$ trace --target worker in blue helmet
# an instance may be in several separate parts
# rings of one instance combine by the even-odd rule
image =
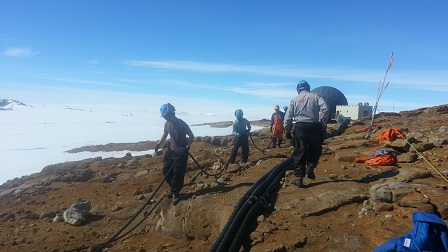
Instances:
[[[307,81],[302,80],[298,83],[296,88],[298,95],[291,100],[285,116],[284,125],[287,139],[291,139],[294,146],[294,174],[297,178],[292,183],[300,188],[304,187],[303,180],[306,174],[309,179],[315,179],[314,169],[316,168],[319,159],[322,154],[323,133],[329,114],[328,107],[324,99],[319,95],[310,92],[310,86]]]
[[[241,162],[243,163],[247,163],[249,155],[249,148],[248,133],[250,132],[251,128],[250,122],[245,118],[243,117],[244,113],[243,113],[242,109],[237,109],[234,114],[236,118],[233,124],[233,128],[232,132],[234,136],[233,142],[234,144],[229,161],[229,163],[235,163],[236,157],[237,156],[239,147],[241,147],[242,151],[242,155]]]
[[[288,106],[284,106],[283,108],[284,112],[282,113],[286,113],[287,112]]]
[[[188,125],[182,120],[175,116],[175,107],[169,103],[162,105],[160,109],[161,116],[166,120],[163,133],[155,148],[155,153],[157,153],[161,145],[166,139],[169,134],[170,138],[170,143],[163,161],[163,173],[165,177],[165,181],[170,185],[170,191],[167,195],[167,197],[172,199],[172,204],[175,205],[180,202],[180,192],[184,184],[184,179],[188,158],[188,151],[194,139],[194,135]]]

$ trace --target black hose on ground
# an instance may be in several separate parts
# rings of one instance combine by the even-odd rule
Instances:
[[[230,217],[228,221],[220,234],[211,250],[212,251],[217,251],[218,247],[222,242],[222,240],[228,240],[224,238],[229,232],[228,231],[235,219],[237,219],[237,215],[238,215],[241,209],[250,198],[253,192],[269,175],[269,173],[266,173],[263,177],[254,184],[252,186],[240,199]]]
[[[268,200],[273,191],[279,187],[280,183],[286,172],[286,169],[283,169],[275,178],[269,185],[263,195],[260,197],[258,199],[249,211],[244,219],[241,223],[240,227],[234,238],[230,247],[229,251],[239,251],[242,245],[243,241],[247,236],[252,225],[253,225],[263,209],[264,206],[266,206]]]
[[[212,251],[229,251],[230,246],[233,242],[238,231],[241,228],[242,222],[256,203],[262,198],[265,200],[265,196],[271,195],[268,189],[272,191],[272,186],[278,186],[278,183],[292,163],[294,159],[291,157],[280,164],[276,166],[255,183],[240,201],[235,209],[211,250]]]
[[[266,182],[270,181],[272,176],[273,170],[265,175],[263,179],[260,179],[251,189],[252,193],[249,192],[245,194],[245,197],[239,202],[243,204],[240,207],[235,209],[225,228],[216,242],[211,251],[228,251],[230,246],[232,242],[235,238],[235,235],[240,227],[242,222],[252,207],[257,201],[259,196],[266,187],[265,186]]]

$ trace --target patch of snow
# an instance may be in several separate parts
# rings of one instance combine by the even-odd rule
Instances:
[[[159,139],[162,134],[165,121],[160,115],[158,111],[149,111],[136,106],[122,107],[114,107],[91,105],[61,106],[52,105],[26,106],[13,102],[14,110],[0,111],[0,138],[3,142],[0,146],[0,166],[2,170],[0,177],[0,184],[14,178],[39,172],[47,165],[69,161],[73,161],[100,156],[104,158],[111,157],[123,157],[129,152],[134,156],[153,154],[153,149],[141,152],[124,151],[120,152],[95,152],[67,153],[68,150],[88,145],[98,145],[112,143],[133,143],[150,140],[155,141]],[[232,127],[224,128],[214,128],[207,125],[195,126],[191,125],[234,120],[233,114],[226,111],[215,113],[204,113],[188,112],[176,113],[177,117],[189,124],[195,136],[219,136],[232,134]],[[251,127],[255,130],[260,127]]]

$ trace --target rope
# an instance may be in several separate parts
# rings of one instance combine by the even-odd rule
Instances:
[[[437,174],[439,174],[448,184],[448,179],[435,167],[433,165],[427,158],[412,145],[404,135],[397,131],[401,138],[405,139],[406,143],[408,143],[413,150],[434,170],[435,170]],[[385,116],[380,112],[379,114],[381,115],[392,128],[395,128]]]

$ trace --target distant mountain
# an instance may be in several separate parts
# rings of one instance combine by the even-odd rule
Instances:
[[[0,99],[0,111],[3,110],[12,110],[20,106],[25,106],[30,107],[30,106],[23,103],[19,101],[11,99]]]

